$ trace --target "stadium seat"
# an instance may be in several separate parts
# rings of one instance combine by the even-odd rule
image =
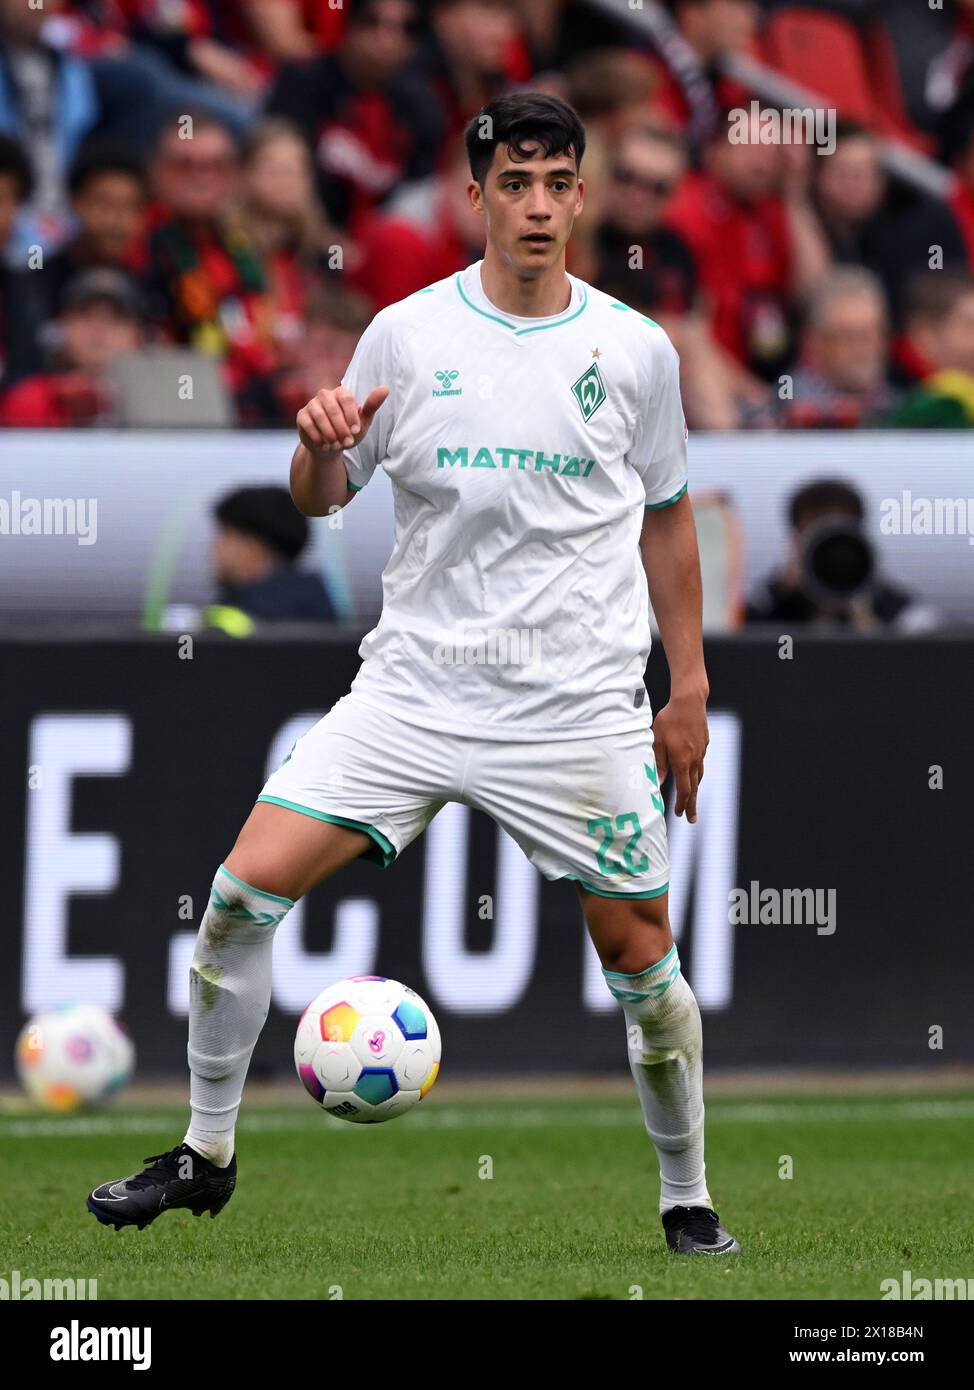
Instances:
[[[856,120],[872,128],[879,128],[881,116],[873,97],[864,51],[855,25],[839,16],[797,6],[778,10],[769,18],[764,37],[765,60],[783,75],[822,97],[835,107],[841,117]]]
[[[107,370],[117,392],[119,423],[127,427],[158,428],[219,428],[233,426],[236,422],[235,407],[222,381],[219,364],[190,350],[170,348],[152,348],[117,359]],[[192,396],[187,399],[186,382],[192,382]]]

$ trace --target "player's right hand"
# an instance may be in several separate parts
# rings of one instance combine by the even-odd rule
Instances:
[[[343,385],[336,388],[321,389],[298,413],[296,419],[300,441],[312,453],[333,453],[360,443],[367,433],[375,413],[389,394],[389,386],[379,386],[372,391],[360,406],[352,393]]]

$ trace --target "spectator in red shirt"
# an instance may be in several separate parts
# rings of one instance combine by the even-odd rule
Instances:
[[[447,138],[459,135],[470,120],[494,97],[500,94],[513,82],[529,80],[533,69],[529,50],[518,29],[517,8],[512,0],[432,0],[429,32],[414,63],[421,80],[434,90],[440,101]]]
[[[269,113],[287,117],[302,131],[313,151],[317,167],[320,196],[332,222],[354,234],[361,219],[383,201],[401,182],[425,177],[435,169],[443,135],[443,123],[436,98],[405,68],[413,53],[419,15],[412,0],[361,0],[348,12],[342,48],[309,64],[285,65],[266,105]]]
[[[239,190],[240,162],[234,139],[222,124],[203,114],[191,118],[191,138],[182,138],[190,128],[182,116],[165,129],[152,168],[155,192],[163,207],[162,219],[151,235],[149,279],[153,317],[170,341],[188,345],[223,362],[225,379],[233,392],[242,392],[253,376],[268,372],[274,367],[273,326],[266,279],[258,254],[244,233],[231,224],[231,212]]]
[[[54,340],[48,369],[14,384],[0,402],[0,424],[10,427],[83,427],[115,423],[114,394],[106,370],[114,360],[138,351],[145,339],[139,287],[120,271],[108,269],[87,270],[65,287],[60,314],[54,325]]]
[[[705,150],[704,171],[690,175],[675,196],[666,220],[693,250],[700,284],[709,301],[714,338],[735,362],[766,382],[775,380],[789,360],[792,346],[791,318],[795,297],[805,292],[828,269],[828,254],[808,204],[806,193],[782,145],[760,143],[760,121],[750,121],[747,141],[733,142],[726,127],[712,137]],[[808,149],[794,145],[792,150],[807,166]]]
[[[356,245],[358,258],[349,273],[351,282],[369,296],[375,311],[461,269],[483,255],[485,236],[483,219],[471,206],[469,192],[471,173],[463,138],[453,145],[453,158],[443,172],[419,183],[407,186],[391,201],[388,212],[375,213],[363,223]]]

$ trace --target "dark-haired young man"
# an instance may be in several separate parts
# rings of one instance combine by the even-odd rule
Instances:
[[[126,148],[101,145],[84,149],[71,169],[68,185],[72,209],[78,230],[68,243],[47,260],[42,274],[38,276],[44,294],[47,316],[54,317],[60,312],[64,287],[84,270],[108,268],[139,276],[145,271],[147,251],[145,241],[146,175],[140,159]]]
[[[247,1069],[270,999],[273,931],[297,898],[362,854],[388,866],[450,800],[487,812],[547,878],[573,880],[606,978],[628,1019],[630,1064],[661,1170],[660,1209],[668,1243],[682,1253],[734,1254],[741,1248],[717,1221],[704,1174],[701,1022],[697,1004],[681,970],[667,915],[668,864],[661,782],[673,768],[677,811],[693,822],[707,739],[699,559],[686,479],[686,438],[676,352],[657,324],[565,272],[565,249],[584,194],[579,172],[586,136],[574,110],[553,96],[522,92],[491,101],[467,127],[471,203],[485,219],[484,259],[380,311],[365,331],[339,388],[321,390],[297,416],[300,441],[292,460],[291,493],[305,515],[321,515],[350,501],[381,464],[393,483],[396,545],[383,575],[384,612],[359,649],[364,661],[350,691],[302,738],[270,779],[215,880],[192,965],[189,1037],[192,1119],[184,1141],[143,1174],[98,1188],[88,1203],[103,1222],[145,1224],[170,1204],[220,1210],[235,1184],[233,1128]],[[652,724],[643,677],[650,644],[647,579],[671,670],[671,699]]]
[[[334,621],[335,613],[319,574],[297,568],[297,562],[309,539],[308,521],[295,508],[287,489],[277,486],[254,486],[236,489],[220,499],[212,511],[217,525],[212,552],[212,568],[219,590],[219,606],[232,608],[260,621]]]

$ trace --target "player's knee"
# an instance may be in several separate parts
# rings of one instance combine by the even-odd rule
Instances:
[[[616,950],[602,948],[601,955],[602,964],[607,969],[618,973],[636,975],[641,974],[663,959],[667,951],[644,938],[636,942],[622,946]]]
[[[224,881],[223,892],[233,897],[238,907],[244,903],[248,890],[273,897],[294,900],[300,895],[294,890],[294,885],[287,881],[281,867],[261,855],[255,856],[240,854],[235,850],[224,861],[223,867],[229,873],[221,876]]]

